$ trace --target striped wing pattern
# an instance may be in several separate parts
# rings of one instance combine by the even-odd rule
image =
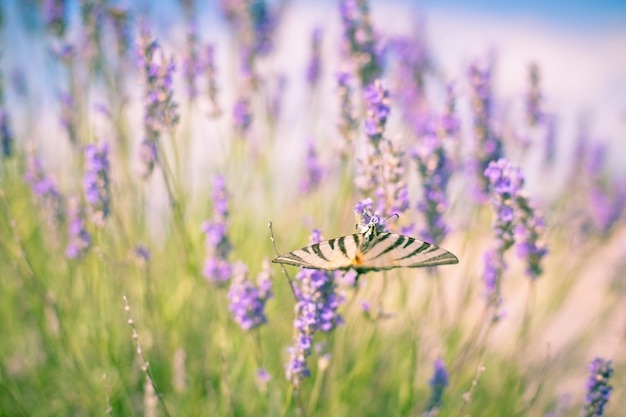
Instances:
[[[292,252],[277,257],[271,262],[293,265],[306,268],[330,270],[350,268],[363,238],[361,234],[353,234],[307,246]]]
[[[444,249],[420,240],[402,235],[391,233],[377,233],[370,242],[361,234],[353,234],[321,242],[277,257],[273,262],[293,265],[306,268],[330,270],[352,268],[361,273],[369,271],[385,270],[400,267],[416,268],[458,263],[457,257]]]

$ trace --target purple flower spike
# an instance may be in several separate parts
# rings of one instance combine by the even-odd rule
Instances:
[[[497,161],[491,161],[485,170],[484,175],[488,182],[489,186],[491,204],[494,214],[494,220],[492,226],[496,235],[496,240],[493,248],[488,250],[485,256],[484,275],[487,303],[494,311],[492,320],[497,322],[502,316],[500,309],[502,303],[501,288],[501,282],[506,265],[504,259],[504,254],[515,242],[515,232],[518,221],[519,212],[524,212],[517,204],[527,204],[520,193],[524,180],[520,169],[512,165],[508,160],[502,158]],[[532,259],[533,268],[538,268],[538,262]],[[526,223],[531,223],[530,217]],[[532,242],[532,238],[526,242]]]
[[[520,169],[513,166],[508,160],[502,158],[497,161],[492,161],[484,172],[484,175],[487,179],[490,185],[492,207],[495,215],[493,226],[496,231],[497,236],[502,252],[506,251],[514,242],[515,210],[515,200],[523,184],[524,180]]]
[[[320,78],[321,70],[321,47],[322,33],[320,28],[316,28],[313,32],[311,38],[311,57],[309,63],[307,67],[306,76],[308,83],[311,87],[315,87],[318,83]]]
[[[311,269],[303,269],[295,276],[297,284],[293,286],[297,300],[295,307],[296,317],[294,321],[294,343],[288,350],[291,360],[285,365],[287,379],[297,388],[301,380],[311,374],[306,360],[312,351],[313,337],[318,330],[327,333],[335,329],[338,325],[343,324],[343,320],[336,310],[344,301],[344,297],[337,293],[333,272]],[[310,239],[310,244],[319,243],[322,239],[321,233],[314,229]]]
[[[418,167],[423,189],[423,196],[416,207],[426,218],[425,227],[420,232],[423,238],[432,242],[441,242],[449,232],[449,228],[442,218],[448,207],[447,188],[452,172],[451,163],[444,148],[442,139],[433,132],[429,132],[421,138],[420,144],[412,151]]]
[[[367,87],[364,92],[366,105],[365,130],[366,135],[369,139],[365,146],[365,159],[358,161],[357,174],[354,181],[357,188],[364,194],[368,194],[377,189],[380,183],[380,174],[382,166],[382,154],[380,144],[384,134],[386,124],[390,109],[389,106],[388,89],[384,87],[380,80],[377,80]]]
[[[376,80],[365,88],[364,97],[367,107],[366,111],[365,126],[365,132],[372,143],[377,144],[382,139],[386,123],[390,112],[389,101],[389,90],[384,86],[380,80]]]
[[[76,196],[70,199],[68,206],[69,234],[68,243],[65,254],[70,259],[81,259],[89,249],[91,245],[91,238],[85,227],[84,216],[80,201]]]
[[[382,156],[382,174],[383,182],[380,187],[380,191],[384,204],[383,212],[388,215],[398,214],[399,215],[405,212],[409,207],[409,198],[408,185],[405,179],[405,170],[403,161],[404,157],[404,152],[398,150],[396,144],[389,139],[385,139],[381,144]]]
[[[2,103],[0,103],[0,145],[3,157],[10,157],[13,152],[13,147],[14,139],[13,134],[10,127],[9,118],[8,112],[2,107]],[[0,89],[2,88],[0,85]]]
[[[58,229],[65,220],[64,203],[64,199],[57,186],[55,180],[44,172],[43,165],[40,158],[34,154],[34,150],[29,149],[26,167],[26,172],[24,176],[25,181],[29,184],[34,194],[35,199],[43,208],[47,222],[55,229]]]
[[[233,113],[234,127],[239,136],[245,136],[249,130],[252,123],[252,112],[250,100],[247,95],[243,95],[238,98],[234,105],[233,109]]]
[[[305,176],[300,185],[300,192],[305,194],[315,190],[321,183],[323,172],[322,168],[319,163],[318,157],[313,140],[309,140],[308,148],[306,157],[305,168],[306,166]]]
[[[198,94],[197,82],[197,78],[202,69],[198,51],[198,45],[197,24],[193,20],[189,26],[189,30],[187,36],[187,48],[186,55],[183,61],[182,71],[184,75],[187,87],[187,92],[190,100],[195,99]]]
[[[85,195],[85,199],[87,203],[89,216],[92,223],[98,227],[103,227],[110,213],[110,181],[109,148],[107,143],[103,143],[99,145],[90,144],[85,147],[85,174],[83,180],[83,184]]]
[[[67,0],[43,0],[43,9],[45,22],[49,29],[55,36],[60,37],[64,35],[67,25]]]
[[[357,69],[362,86],[368,85],[381,75],[382,69],[382,60],[381,55],[377,47],[377,40],[371,22],[368,3],[366,0],[341,0],[339,4],[339,10],[342,23],[343,32],[342,43],[342,51],[345,56],[350,58],[353,64]]]
[[[232,272],[232,266],[227,259],[232,249],[230,241],[227,235],[228,203],[228,199],[225,180],[221,175],[214,178],[213,191],[213,215],[211,220],[207,221],[202,224],[202,229],[206,234],[206,241],[207,255],[205,261],[203,272],[204,277],[214,284],[224,284],[231,278]]]
[[[586,394],[585,401],[581,416],[586,417],[598,417],[603,415],[604,408],[608,402],[612,388],[609,381],[613,373],[612,361],[601,358],[596,358],[590,363],[589,368],[590,375],[587,381],[586,388]]]
[[[341,136],[341,141],[338,147],[341,158],[345,160],[353,154],[352,147],[358,124],[352,97],[351,76],[349,72],[345,71],[341,71],[336,75],[337,81],[337,92],[340,103],[338,129]]]
[[[203,65],[207,86],[207,94],[210,104],[209,117],[218,117],[221,113],[221,109],[217,97],[218,91],[216,75],[217,73],[215,63],[215,46],[211,44],[205,48],[205,59]]]
[[[127,10],[120,7],[110,6],[107,9],[107,15],[113,26],[116,38],[116,44],[118,56],[121,62],[124,62],[131,47],[132,39],[129,14]]]
[[[271,286],[271,277],[272,271],[269,264],[269,260],[265,259],[263,263],[263,270],[258,277],[258,281],[256,286],[247,278],[247,269],[243,263],[239,262],[233,266],[233,277],[228,296],[230,303],[230,309],[235,320],[243,330],[250,330],[266,323],[267,319],[264,312],[266,301],[272,297]]]
[[[431,395],[427,404],[426,411],[427,415],[436,415],[436,410],[438,410],[442,403],[443,394],[445,389],[448,385],[448,374],[443,360],[439,359],[434,362],[434,373],[429,382],[431,389]]]
[[[529,89],[526,96],[526,118],[529,126],[535,126],[544,120],[544,116],[541,105],[542,103],[542,96],[540,86],[540,74],[538,65],[534,63],[529,66]]]
[[[541,264],[542,259],[548,252],[545,244],[541,239],[545,226],[545,222],[532,203],[521,193],[517,198],[516,202],[520,213],[519,222],[515,227],[515,236],[517,253],[518,257],[526,260],[526,273],[533,280],[539,277],[543,271]]]
[[[140,153],[142,161],[142,176],[147,179],[151,174],[155,164],[158,160],[156,156],[157,143],[163,132],[169,131],[178,123],[179,117],[177,110],[178,105],[173,99],[172,79],[175,68],[173,59],[167,60],[157,41],[153,39],[144,27],[141,32],[140,43],[137,56],[139,65],[143,74],[144,84],[144,104],[145,108],[144,121],[144,128],[145,138],[141,145]]]
[[[491,161],[495,161],[503,155],[502,142],[500,137],[496,133],[493,124],[492,116],[493,110],[493,99],[491,89],[491,68],[488,66],[484,68],[475,63],[469,67],[469,74],[471,90],[471,95],[474,123],[474,137],[476,150],[475,159],[476,169],[478,176],[479,189],[477,190],[479,199],[482,201],[487,193],[489,184],[483,173]]]

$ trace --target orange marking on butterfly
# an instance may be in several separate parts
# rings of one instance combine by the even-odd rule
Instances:
[[[363,261],[361,255],[358,253],[356,253],[355,256],[352,261],[352,265],[355,267],[362,265]]]

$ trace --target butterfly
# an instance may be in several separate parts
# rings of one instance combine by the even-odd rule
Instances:
[[[449,251],[424,241],[403,235],[381,231],[378,216],[372,216],[367,224],[360,223],[356,225],[360,232],[316,243],[276,257],[272,262],[297,266],[305,268],[327,270],[344,270],[353,269],[359,274],[402,267],[412,268],[423,267],[429,267],[448,264],[455,264],[459,262],[457,257]]]

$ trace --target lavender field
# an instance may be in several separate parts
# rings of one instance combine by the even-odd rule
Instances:
[[[441,12],[431,14],[406,2],[343,0],[318,2],[245,0],[195,1],[32,0],[0,2],[0,416],[259,416],[621,416],[626,405],[626,147],[626,57],[626,28],[589,35]],[[458,264],[357,273],[354,269],[326,271],[270,263],[276,256],[331,238],[363,232],[370,220],[384,230],[433,243],[458,256]],[[398,242],[391,253],[408,257]]]

